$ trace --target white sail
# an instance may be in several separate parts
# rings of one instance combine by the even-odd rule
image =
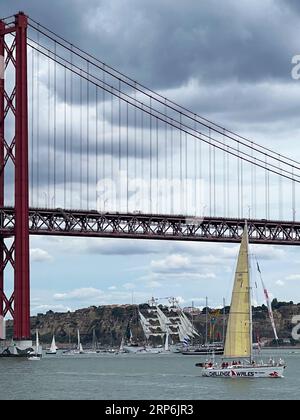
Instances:
[[[186,336],[185,330],[183,328],[181,324],[179,324],[178,327],[179,337],[179,341],[182,342],[183,342]]]
[[[3,316],[0,315],[0,340],[5,340],[6,338],[6,321],[5,321]]]
[[[78,347],[79,353],[83,353],[84,352],[83,349],[81,342],[79,329],[77,330],[78,342]]]
[[[184,337],[194,338],[195,336],[199,336],[198,332],[197,332],[192,323],[187,316],[183,311],[175,298],[171,298],[172,303],[176,305],[173,309],[177,312],[177,316],[171,318],[173,321],[173,326],[177,331],[178,336],[179,334],[179,341],[183,341]]]
[[[40,348],[39,341],[39,333],[37,329],[36,332],[36,355],[40,354],[39,353],[39,346]]]
[[[165,344],[165,351],[169,351],[169,331],[168,327],[166,331]]]
[[[53,336],[52,343],[51,342],[50,352],[55,353],[58,349],[56,345],[55,338],[54,334]]]
[[[151,335],[150,324],[139,310],[139,315],[143,331],[147,339],[149,339],[150,335]]]
[[[78,328],[77,333],[77,348],[80,352],[80,344],[81,346],[80,339],[80,333]]]
[[[157,307],[157,313],[161,328],[162,331],[165,332],[166,332],[169,326],[170,326],[170,322],[167,316],[163,313],[159,307]]]
[[[147,339],[151,336],[161,336],[163,340],[168,328],[169,336],[171,338],[175,338],[175,341],[179,340],[181,343],[185,337],[193,338],[199,335],[192,323],[184,312],[183,312],[178,303],[174,306],[176,299],[172,299],[173,306],[168,309],[168,314],[162,311],[156,304],[156,299],[151,299],[151,307],[147,311],[148,315],[147,319],[139,310],[139,315],[142,328]]]
[[[30,353],[29,357],[28,358],[29,361],[37,361],[41,360],[41,358],[40,354],[42,353],[42,348],[40,353],[40,351],[39,334],[37,328],[36,331],[36,340],[35,349],[34,353]]]
[[[198,336],[199,335],[197,331],[195,329],[190,321],[184,313],[182,312],[180,316],[181,322],[185,331],[185,335],[187,335],[190,337]]]
[[[122,338],[119,350],[121,352],[125,351],[124,350],[124,338]]]
[[[93,328],[93,334],[92,345],[93,351],[96,351],[97,349],[97,340],[95,328]]]

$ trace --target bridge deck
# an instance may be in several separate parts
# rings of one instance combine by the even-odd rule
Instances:
[[[94,211],[31,208],[29,216],[29,229],[31,235],[42,235],[88,237],[111,237],[141,239],[191,241],[229,242],[235,243],[240,241],[246,219],[219,218],[215,217],[206,217],[202,219],[177,215],[132,214],[128,213],[101,213]],[[247,221],[249,229],[249,239],[251,243],[257,243],[283,245],[300,245],[300,222],[267,220],[263,219],[251,219]],[[15,230],[15,216],[14,209],[10,207],[0,208],[0,234],[8,238]]]

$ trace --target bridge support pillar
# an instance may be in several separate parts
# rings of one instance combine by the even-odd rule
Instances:
[[[0,72],[0,208],[4,207],[4,120],[5,104],[4,93],[5,89],[4,82],[4,56],[5,52],[4,41],[4,36],[0,35],[0,67],[1,65]],[[4,300],[3,296],[4,284],[4,273],[2,268],[0,271],[0,312],[1,322],[3,317],[4,307]],[[0,267],[3,267],[4,257],[4,240],[2,236],[0,236]],[[0,33],[3,33],[5,29],[5,25],[4,22],[0,21]]]
[[[30,328],[30,294],[29,271],[29,187],[28,164],[28,103],[27,80],[27,16],[20,12],[15,18],[14,22],[7,23],[0,21],[0,55],[2,56],[3,72],[9,67],[14,70],[15,78],[15,84],[10,91],[6,90],[4,76],[0,83],[0,206],[4,208],[4,178],[8,161],[13,164],[14,170],[14,204],[16,217],[13,238],[8,241],[4,236],[0,237],[0,316],[10,313],[14,321],[14,334],[15,346],[22,351],[29,346],[31,337]],[[9,298],[5,293],[5,280],[4,275],[8,264],[12,266],[14,274],[14,290]],[[14,121],[15,126],[14,135],[9,138],[10,133],[6,128],[6,120]],[[9,44],[5,39],[10,33]]]

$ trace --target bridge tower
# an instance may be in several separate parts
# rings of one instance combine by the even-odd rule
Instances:
[[[31,346],[30,321],[30,289],[29,266],[29,191],[28,162],[28,109],[27,64],[27,31],[28,23],[27,16],[21,11],[10,24],[0,20],[0,45],[1,67],[0,92],[0,207],[4,207],[5,201],[5,176],[8,171],[8,165],[13,166],[15,226],[12,236],[8,238],[0,231],[0,316],[5,317],[9,312],[14,321],[14,349],[24,350]],[[13,292],[9,297],[5,292],[5,279],[9,264],[12,268],[14,277]],[[9,78],[9,84],[4,76],[8,66],[10,70]]]

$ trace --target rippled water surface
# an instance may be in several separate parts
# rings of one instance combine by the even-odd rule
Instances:
[[[194,400],[203,399],[300,399],[300,351],[293,352],[276,350],[274,355],[283,356],[288,365],[284,379],[251,379],[201,378],[201,369],[195,367],[195,363],[199,362],[202,358],[191,356],[183,356],[179,354],[163,355],[111,355],[107,354],[74,356],[51,356],[45,357],[39,362],[30,362],[26,360],[6,359],[0,359],[0,400],[7,399],[107,399],[145,399],[149,400],[162,399],[190,399]],[[264,358],[268,359],[271,353],[265,353]]]

